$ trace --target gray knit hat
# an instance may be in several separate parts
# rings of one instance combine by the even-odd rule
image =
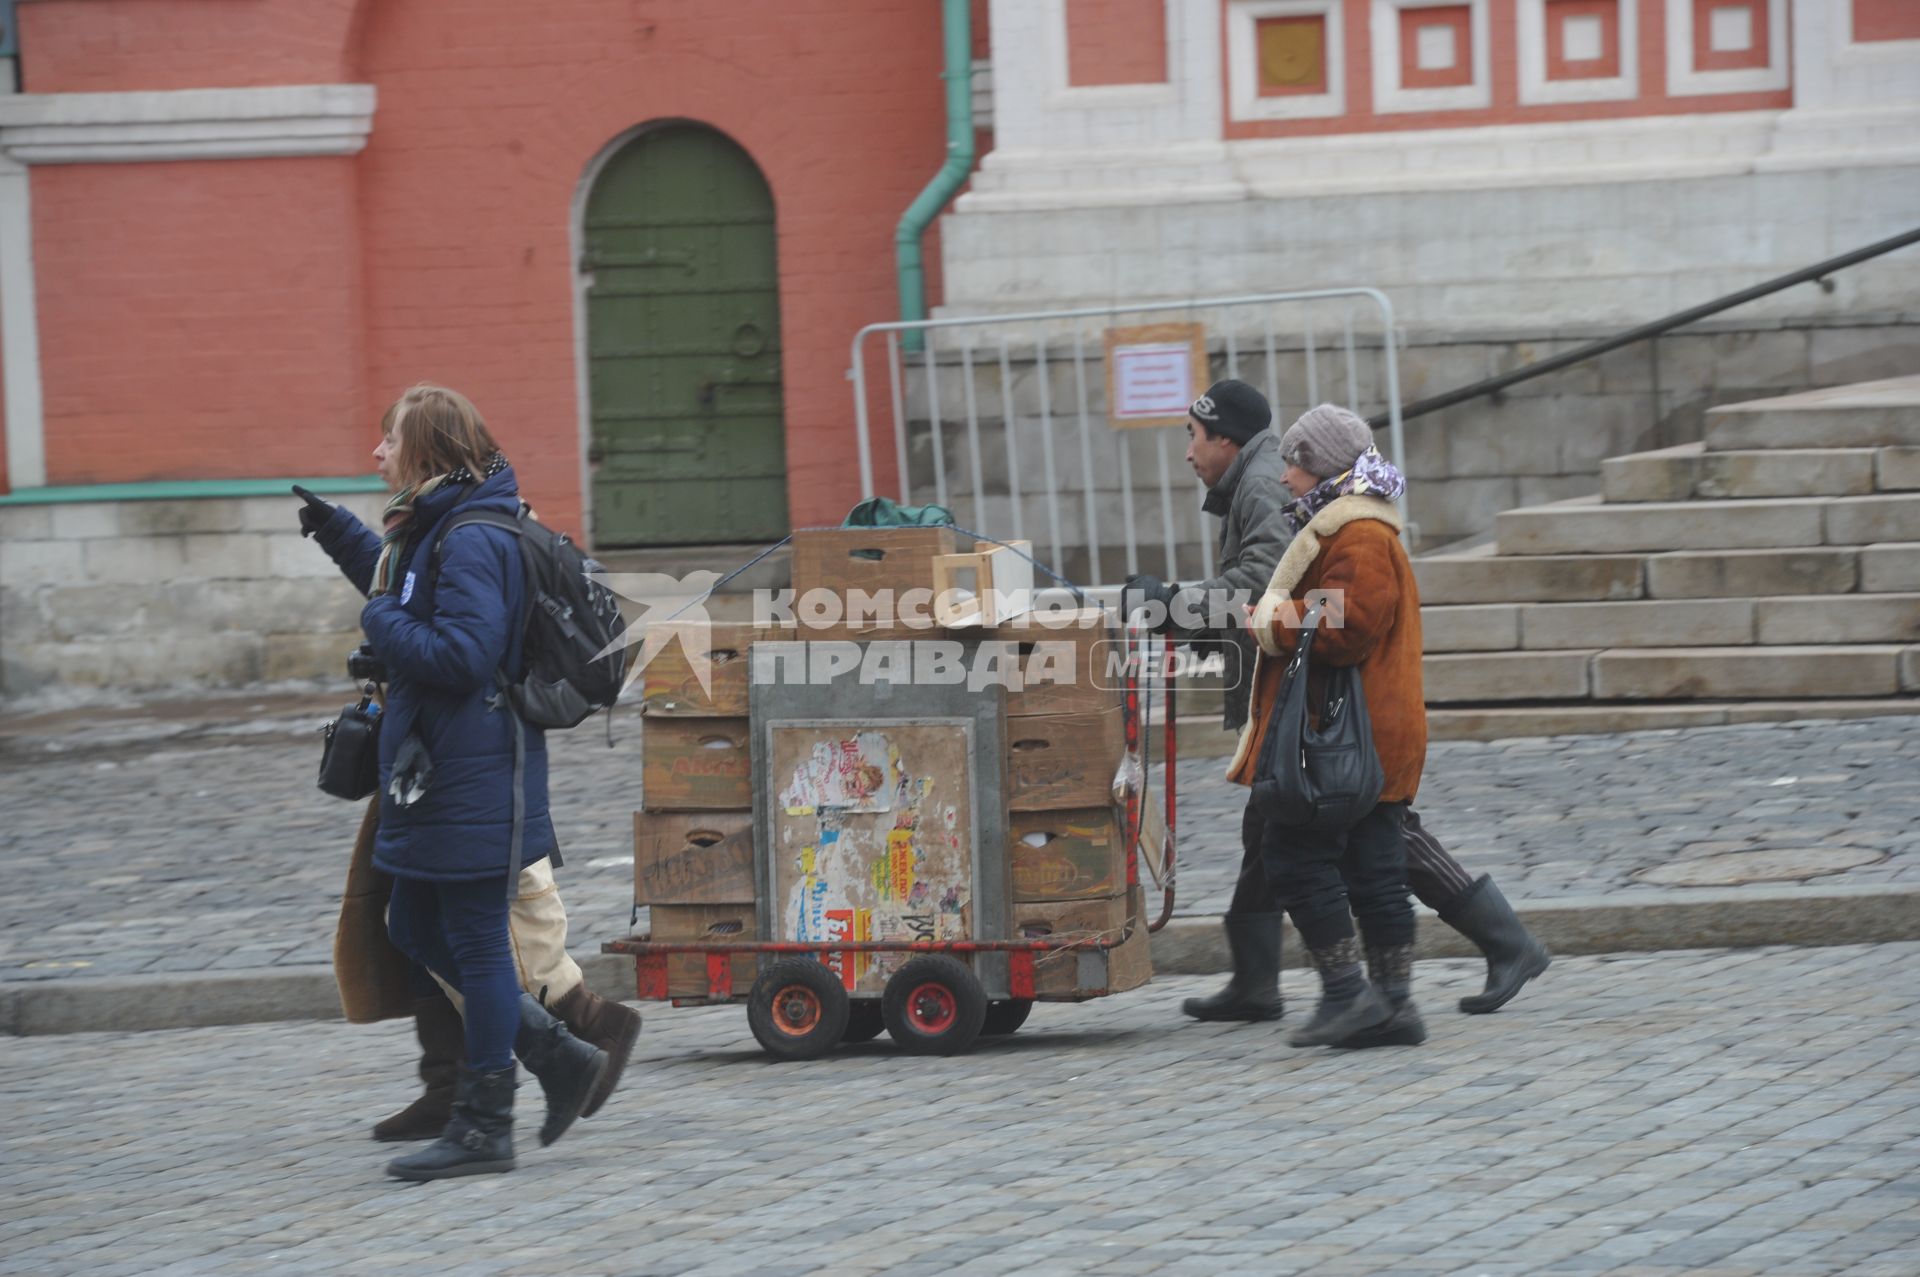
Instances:
[[[1350,469],[1361,454],[1374,443],[1373,434],[1367,423],[1349,410],[1327,402],[1310,409],[1299,417],[1285,432],[1281,440],[1281,456],[1284,461],[1322,479],[1332,478]]]

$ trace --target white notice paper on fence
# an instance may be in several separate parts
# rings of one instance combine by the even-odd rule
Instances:
[[[1119,347],[1115,352],[1116,416],[1125,419],[1184,415],[1192,402],[1192,351],[1188,344]]]

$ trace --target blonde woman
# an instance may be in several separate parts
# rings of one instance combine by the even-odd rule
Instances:
[[[557,849],[547,803],[547,759],[542,732],[519,723],[498,692],[498,678],[518,678],[526,594],[519,541],[509,530],[477,523],[447,529],[457,513],[487,510],[515,513],[520,506],[516,478],[475,407],[455,390],[423,385],[408,391],[388,410],[374,458],[393,492],[378,535],[344,509],[305,505],[300,521],[368,600],[361,617],[367,641],[389,676],[380,739],[380,808],[372,865],[393,878],[387,930],[397,949],[463,995],[465,1059],[454,1081],[450,1118],[435,1144],[388,1164],[389,1175],[416,1181],[512,1170],[515,1164],[511,1135],[515,1051],[541,1082],[549,1105],[541,1142],[550,1143],[577,1115],[607,1068],[607,1054],[575,1037],[520,985],[508,924],[509,898],[524,865],[543,861]],[[524,733],[524,766],[516,779],[515,733]]]

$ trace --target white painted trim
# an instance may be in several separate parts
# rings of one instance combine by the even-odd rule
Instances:
[[[1790,83],[1788,53],[1790,30],[1787,0],[1768,0],[1768,61],[1765,67],[1696,72],[1693,33],[1694,0],[1666,0],[1668,67],[1668,93],[1677,96],[1774,91],[1787,88]],[[1851,8],[1851,0],[1832,0],[1837,6]]]
[[[329,84],[134,92],[0,95],[0,151],[21,163],[144,162],[191,159],[353,155],[365,147],[375,107],[375,87],[367,84]]]
[[[1487,0],[1373,0],[1371,14],[1374,109],[1381,114],[1477,109],[1491,106],[1490,39]],[[1400,14],[1407,9],[1457,7],[1463,3],[1470,9],[1470,34],[1471,84],[1438,88],[1406,88],[1401,86]]]
[[[4,367],[5,438],[8,484],[15,489],[43,487],[47,481],[30,201],[29,176],[24,166],[0,156],[0,362]]]
[[[1347,113],[1344,52],[1343,7],[1339,0],[1237,0],[1228,7],[1227,34],[1230,116],[1234,121],[1273,120],[1340,117]],[[1325,19],[1327,92],[1319,94],[1297,94],[1263,97],[1259,93],[1257,22],[1264,18],[1320,15]]]
[[[1637,0],[1615,0],[1620,63],[1617,77],[1554,81],[1547,78],[1549,51],[1545,0],[1519,0],[1518,22],[1519,96],[1521,103],[1531,105],[1627,100],[1638,98]]]

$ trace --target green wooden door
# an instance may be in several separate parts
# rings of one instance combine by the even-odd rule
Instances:
[[[723,135],[698,125],[676,124],[646,131],[614,156],[593,187],[586,210],[584,271],[593,277],[588,295],[593,533],[596,548],[777,540],[788,532],[774,215],[770,190],[750,156]]]

